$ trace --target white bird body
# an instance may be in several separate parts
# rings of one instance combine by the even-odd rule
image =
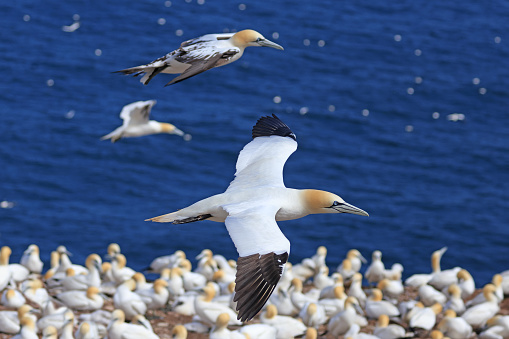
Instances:
[[[410,317],[409,324],[411,328],[421,328],[429,331],[433,328],[436,322],[436,315],[441,312],[442,306],[438,303],[437,303],[429,307],[414,307],[411,312],[407,315]]]
[[[340,312],[330,319],[328,325],[327,325],[329,333],[336,337],[343,335],[349,330],[351,326],[357,322],[357,318],[356,307],[360,308],[357,300],[353,297],[348,297],[343,311]]]
[[[78,339],[93,339],[100,338],[103,336],[100,336],[98,328],[95,323],[90,323],[85,321],[85,322],[80,323],[80,325],[75,333],[75,338]]]
[[[21,328],[19,334],[15,335],[12,339],[39,339],[39,337],[36,332],[36,329],[34,320],[30,317],[24,317],[20,320]]]
[[[485,302],[476,305],[468,308],[461,316],[461,318],[465,319],[471,326],[476,328],[484,326],[488,320],[494,316],[500,309],[498,304],[498,300],[495,295],[496,287],[492,284],[486,284],[483,289],[483,294],[486,300]]]
[[[108,327],[108,339],[137,339],[141,338],[148,339],[159,339],[158,336],[148,329],[141,325],[137,325],[133,324],[125,323],[125,316],[123,311],[119,310],[115,310],[112,315],[112,319]]]
[[[469,338],[472,334],[472,327],[462,318],[456,317],[455,311],[446,311],[444,317],[440,323],[438,324],[437,329],[444,333],[444,334],[452,339],[462,339]]]
[[[437,302],[443,305],[447,302],[447,297],[441,292],[436,290],[436,289],[429,285],[421,285],[418,290],[418,294],[420,299],[423,303],[426,306],[430,306],[435,303]]]
[[[197,202],[190,206],[149,220],[159,222],[185,223],[207,219],[213,221],[224,222],[240,256],[237,262],[236,289],[235,299],[241,320],[245,321],[254,317],[267,301],[278,282],[290,251],[290,243],[278,227],[277,221],[296,219],[310,214],[321,213],[348,213],[367,215],[367,213],[347,203],[337,195],[322,191],[289,189],[284,186],[282,173],[285,162],[297,148],[296,136],[277,116],[260,118],[252,130],[254,139],[243,148],[238,157],[235,178],[224,193],[215,195]],[[251,282],[261,278],[264,283],[252,286]],[[261,276],[260,264],[265,273]],[[254,298],[257,302],[251,303]]]
[[[475,282],[473,278],[467,270],[464,269],[459,271],[457,275],[458,281],[458,286],[460,287],[461,291],[461,298],[467,298],[475,292]]]
[[[415,274],[409,277],[404,281],[406,286],[418,287],[422,285],[427,284],[433,277],[433,276],[441,271],[441,267],[440,264],[441,258],[447,249],[447,246],[433,252],[431,256],[431,261],[432,273],[428,274]]]
[[[183,137],[185,133],[173,125],[168,123],[163,123],[153,120],[149,120],[152,107],[156,104],[156,100],[149,100],[147,101],[138,101],[124,106],[121,111],[120,116],[123,121],[123,125],[119,127],[110,133],[102,137],[101,140],[111,139],[111,142],[115,142],[122,138],[135,137],[139,137],[148,135],[165,133],[170,134],[175,134]]]
[[[347,296],[351,296],[356,298],[356,299],[360,305],[360,306],[364,307],[366,302],[367,297],[366,294],[362,288],[362,275],[359,273],[355,273],[352,278],[352,282],[349,289],[347,293]]]
[[[125,318],[130,319],[138,314],[144,315],[147,310],[147,306],[143,300],[141,296],[132,291],[135,289],[135,284],[134,280],[130,279],[118,286],[113,298],[114,307],[123,311]]]
[[[87,289],[87,291],[82,291],[76,290],[63,292],[56,295],[56,298],[68,307],[75,310],[86,311],[93,311],[102,308],[104,301],[103,297],[99,293],[99,288],[92,286]]]
[[[344,292],[344,287],[341,285],[337,285],[334,290],[334,298],[326,298],[318,300],[318,304],[324,307],[327,316],[331,316],[336,314],[344,309],[344,304],[346,300],[347,296]]]
[[[372,261],[370,265],[368,267],[365,273],[365,277],[368,281],[370,283],[377,283],[384,278],[385,266],[383,262],[382,261],[382,253],[377,250],[372,253]]]
[[[325,311],[325,307],[320,304],[316,303],[306,303],[302,308],[298,316],[302,319],[302,321],[306,326],[311,327],[317,328],[328,320],[328,316],[327,316]]]
[[[86,265],[88,272],[87,274],[82,274],[70,276],[62,280],[62,286],[64,291],[77,290],[87,290],[90,286],[100,287],[101,283],[100,273],[101,269],[102,261],[98,254],[90,254],[87,258]]]
[[[170,294],[168,288],[168,284],[165,280],[161,279],[157,279],[154,283],[153,288],[146,290],[142,290],[136,293],[141,296],[143,300],[147,306],[147,309],[155,309],[162,308],[165,306],[169,299]]]
[[[380,315],[377,321],[376,327],[373,332],[373,336],[374,335],[381,339],[393,339],[405,337],[406,331],[402,326],[394,324],[389,324],[389,317],[386,315]]]
[[[2,333],[15,334],[19,332],[20,330],[20,324],[17,311],[11,311],[5,310],[7,311],[0,311],[0,332]]]
[[[366,302],[365,309],[367,317],[373,319],[377,319],[383,314],[387,315],[390,317],[395,317],[400,315],[398,308],[393,304],[389,302],[382,299],[382,293],[377,287],[372,290],[372,297],[368,298]]]
[[[466,309],[463,299],[461,298],[461,294],[462,292],[459,286],[455,284],[452,284],[448,289],[449,295],[449,299],[446,304],[445,307],[446,311],[447,310],[449,309],[454,311],[457,315],[461,315]]]
[[[392,299],[396,299],[404,292],[404,288],[403,284],[401,280],[390,280],[386,278],[384,278],[378,283],[377,288],[378,288],[382,291],[384,295]]]
[[[22,293],[15,289],[12,289],[8,288],[3,291],[0,303],[6,307],[11,308],[16,308],[16,309],[20,307],[27,302],[26,301],[26,300]]]
[[[42,271],[43,267],[43,263],[40,258],[39,248],[36,244],[32,244],[25,250],[22,257],[20,261],[20,264],[24,266],[31,272],[40,274]]]
[[[179,266],[180,262],[186,258],[186,253],[180,250],[177,250],[172,254],[158,257],[153,260],[150,265],[150,271],[155,273],[159,273],[165,268],[173,268]]]
[[[282,47],[266,39],[258,32],[251,30],[244,30],[236,33],[208,34],[183,42],[180,48],[165,55],[148,64],[117,71],[120,73],[138,75],[145,73],[140,82],[146,85],[156,75],[160,73],[176,74],[183,73],[171,81],[167,85],[179,82],[210,69],[228,64],[237,60],[241,57],[246,47],[251,46],[264,46],[283,50]]]
[[[488,328],[479,334],[479,339],[500,339],[509,338],[509,316],[507,315],[504,316],[500,315],[496,315],[496,316],[488,320],[487,323]]]
[[[271,325],[265,324],[252,324],[243,326],[237,330],[240,333],[244,336],[244,339],[254,339],[277,338],[277,329]]]
[[[198,294],[196,292],[190,291],[192,292],[186,292],[184,295],[178,296],[172,305],[172,310],[180,314],[187,315],[191,316],[196,314],[195,308],[194,307],[194,303],[196,298]]]
[[[235,331],[230,331],[227,327],[230,321],[230,317],[229,313],[222,313],[218,315],[218,316],[214,326],[211,329],[209,336],[210,339],[246,339],[246,336],[245,336],[239,332]]]
[[[217,302],[212,301],[215,296],[215,292],[214,288],[210,285],[206,285],[203,289],[205,295],[201,295],[197,297],[194,302],[194,306],[196,314],[198,315],[203,322],[213,326],[216,322],[217,318],[220,314],[224,313],[228,314],[229,318],[229,325],[239,325],[243,324],[237,319],[237,313],[229,307]]]
[[[24,282],[26,287],[23,290],[23,294],[25,298],[37,304],[42,307],[50,300],[50,296],[45,288],[43,288],[43,282],[37,279],[35,280],[28,280]]]
[[[260,320],[262,324],[266,324],[275,327],[277,331],[276,338],[279,339],[290,339],[300,335],[304,334],[306,330],[306,326],[300,321],[292,317],[283,315],[278,315],[278,310],[275,305],[269,304],[264,312],[260,316]]]
[[[451,269],[445,270],[435,273],[432,277],[428,282],[428,284],[434,287],[438,290],[442,290],[442,289],[446,288],[452,284],[458,284],[458,280],[457,275],[461,269],[460,267],[456,267]]]

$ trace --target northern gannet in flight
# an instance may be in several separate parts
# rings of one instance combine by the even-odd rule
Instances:
[[[288,158],[297,148],[296,135],[274,114],[272,117],[261,117],[251,131],[253,140],[244,147],[237,160],[235,177],[225,192],[206,198],[178,211],[149,219],[155,222],[171,222],[175,224],[182,224],[206,219],[218,222],[224,222],[239,254],[237,269],[234,301],[237,301],[238,319],[245,321],[252,319],[264,305],[274,290],[280,278],[290,251],[290,243],[278,227],[277,221],[297,219],[310,214],[327,213],[349,213],[368,216],[365,211],[347,203],[340,196],[324,191],[308,189],[301,190],[286,188],[283,181],[283,167]]]
[[[183,131],[171,124],[158,122],[153,120],[149,120],[151,109],[156,103],[155,99],[146,101],[138,101],[124,106],[120,114],[120,117],[123,121],[123,125],[119,127],[112,132],[102,137],[101,140],[111,139],[111,142],[115,142],[122,138],[131,137],[138,137],[153,134],[165,133],[178,135],[188,139],[190,135],[185,135]]]
[[[242,55],[246,47],[253,46],[259,46],[270,47],[283,50],[283,47],[265,38],[259,33],[253,30],[243,30],[236,33],[210,34],[205,35],[183,42],[179,48],[147,64],[125,69],[114,72],[137,76],[144,74],[140,81],[146,86],[153,77],[160,73],[181,74],[165,85],[174,84],[196,75],[210,69],[228,64],[239,59]]]

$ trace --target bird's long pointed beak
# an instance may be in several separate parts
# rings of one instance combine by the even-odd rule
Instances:
[[[180,136],[184,136],[185,133],[181,130],[175,127],[175,128],[172,133]]]
[[[360,215],[365,216],[369,216],[369,214],[363,210],[345,202],[333,207],[334,209],[340,213],[347,213]]]
[[[265,39],[258,41],[258,43],[259,45],[265,47],[269,47],[281,50],[283,50],[285,49],[281,46],[269,40]]]

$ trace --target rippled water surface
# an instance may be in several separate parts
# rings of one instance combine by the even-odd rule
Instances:
[[[509,242],[509,94],[509,7],[505,1],[420,2],[326,1],[269,2],[249,1],[176,0],[172,1],[8,2],[0,5],[2,13],[0,48],[2,66],[0,131],[2,179],[0,183],[0,215],[0,244],[13,247],[12,261],[18,261],[24,249],[31,243],[39,244],[44,262],[49,262],[49,252],[62,243],[75,255],[71,258],[80,264],[91,251],[104,255],[109,242],[118,242],[132,267],[141,271],[154,257],[183,249],[193,258],[205,247],[235,259],[237,254],[223,224],[204,222],[183,225],[151,224],[143,220],[184,207],[197,200],[223,191],[232,179],[238,152],[250,140],[251,128],[260,116],[275,113],[297,133],[299,147],[285,165],[285,182],[288,187],[328,189],[371,214],[369,218],[352,215],[317,215],[279,224],[292,243],[291,263],[313,254],[319,244],[329,247],[328,264],[336,268],[350,247],[359,249],[367,258],[378,248],[387,266],[399,261],[405,268],[404,276],[430,271],[429,256],[436,249],[449,246],[441,265],[466,267],[481,284],[490,280],[492,275],[508,268]],[[172,76],[160,74],[146,87],[133,78],[111,73],[116,70],[147,63],[178,47],[182,41],[205,34],[240,30],[251,27],[286,48],[282,51],[266,48],[248,48],[241,60],[169,87],[163,87]],[[121,124],[118,113],[130,101],[157,99],[153,119],[171,122],[194,137],[189,142],[170,134],[123,140],[115,144],[98,139]],[[78,14],[80,27],[72,32],[63,31],[62,26],[72,25]],[[449,121],[449,114],[464,114],[464,121]]]

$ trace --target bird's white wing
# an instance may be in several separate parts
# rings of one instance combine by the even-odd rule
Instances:
[[[155,100],[149,100],[147,101],[140,101],[129,104],[124,106],[120,114],[121,119],[123,119],[123,126],[132,126],[144,124],[148,122],[152,106],[154,106],[156,102]]]
[[[297,148],[296,136],[285,123],[284,124],[274,113],[272,117],[269,116],[260,118],[252,129],[252,134],[253,140],[245,146],[239,155],[236,166],[235,178],[230,184],[227,191],[256,187],[269,186],[284,187],[283,174],[283,168],[288,158]]]
[[[285,187],[283,179],[283,169],[286,162],[289,157],[297,148],[297,142],[290,138],[273,135],[266,137],[257,137],[245,146],[240,153],[237,161],[235,178],[230,184],[227,191],[252,187],[269,186]]]
[[[238,319],[245,321],[253,318],[266,303],[280,279],[284,265],[287,261],[290,249],[290,243],[279,228],[275,220],[275,216],[279,207],[266,200],[256,200],[252,201],[248,200],[240,203],[221,206],[230,214],[224,222],[239,254],[237,265],[235,295],[234,299],[237,303]]]
[[[221,33],[219,34],[208,34],[195,38],[182,42],[181,46],[179,47],[187,47],[195,44],[214,41],[221,40],[226,40],[231,38],[235,33]]]

